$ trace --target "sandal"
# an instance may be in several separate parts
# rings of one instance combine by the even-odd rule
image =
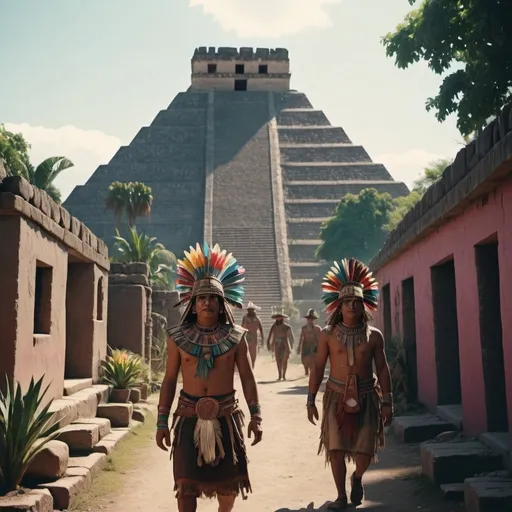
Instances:
[[[364,496],[364,488],[362,484],[362,478],[356,478],[354,472],[351,477],[351,487],[350,500],[353,505],[357,506],[361,504],[363,500]]]
[[[332,502],[327,506],[327,510],[334,511],[342,511],[346,509],[348,504],[347,501],[347,496],[337,498],[334,502]]]

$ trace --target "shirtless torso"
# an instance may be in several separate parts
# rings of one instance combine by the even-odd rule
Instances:
[[[278,370],[278,381],[282,378],[286,381],[286,375],[288,360],[294,344],[294,338],[291,326],[283,321],[276,321],[272,326],[267,343],[268,350],[274,352],[276,362]]]
[[[243,328],[247,329],[246,338],[249,349],[250,354],[253,367],[254,368],[258,350],[258,332],[261,336],[261,344],[263,344],[264,334],[262,325],[260,320],[258,316],[254,313],[248,313],[243,317],[242,324]]]
[[[304,367],[306,376],[309,375],[309,371],[313,362],[316,352],[321,329],[318,325],[312,324],[307,324],[301,328],[301,334],[299,344],[297,351],[301,356],[302,363]]]

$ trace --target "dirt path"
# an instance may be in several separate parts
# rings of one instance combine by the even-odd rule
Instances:
[[[318,438],[318,429],[309,424],[305,416],[305,404],[307,389],[307,380],[302,375],[302,366],[291,365],[287,382],[275,382],[276,369],[269,357],[260,357],[257,362],[256,371],[264,417],[264,441],[255,447],[249,447],[250,470],[253,492],[247,501],[239,500],[235,506],[236,512],[296,512],[302,510],[315,511],[335,496],[335,491],[329,467],[325,469],[323,456],[317,456]],[[461,506],[442,501],[437,491],[427,488],[417,476],[419,472],[419,462],[418,449],[396,444],[392,436],[388,436],[386,451],[381,454],[380,461],[367,474],[365,480],[367,499],[357,510],[388,512],[410,512],[414,510],[425,512],[456,512],[464,510]],[[173,492],[172,466],[167,456],[154,445],[150,445],[137,469],[126,475],[126,482],[122,493],[118,497],[110,498],[100,510],[106,512],[173,512],[177,510]],[[197,509],[201,512],[217,512],[216,501],[201,500]]]

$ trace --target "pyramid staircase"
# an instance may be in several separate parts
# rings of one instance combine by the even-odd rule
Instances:
[[[250,300],[263,309],[259,313],[266,335],[272,323],[270,317],[272,307],[279,306],[282,302],[275,238],[271,175],[269,156],[270,148],[268,129],[268,94],[255,92],[215,92],[213,109],[214,137],[213,205],[212,212],[212,241],[234,254],[246,270],[245,293],[245,306]],[[241,321],[242,314],[237,314],[237,321]]]

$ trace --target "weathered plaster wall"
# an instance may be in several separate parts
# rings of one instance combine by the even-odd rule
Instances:
[[[272,61],[262,59],[254,60],[232,59],[234,60],[194,60],[192,63],[192,69],[193,73],[208,73],[208,64],[217,64],[217,73],[235,73],[237,63],[238,64],[243,64],[245,73],[248,74],[258,74],[260,65],[268,65],[268,75],[277,74],[288,74],[290,71],[289,61]]]
[[[462,402],[465,428],[469,436],[486,431],[486,414],[479,319],[479,307],[474,246],[495,233],[498,234],[501,289],[501,306],[505,367],[512,368],[512,316],[505,314],[512,309],[512,299],[508,291],[512,285],[512,270],[508,262],[512,261],[512,180],[491,194],[486,205],[479,201],[464,214],[443,226],[436,232],[424,239],[384,267],[378,270],[376,276],[380,285],[390,284],[391,294],[391,313],[393,334],[400,332],[402,323],[401,292],[402,281],[410,277],[414,277],[414,284],[419,400],[432,408],[437,404],[437,391],[432,294],[430,267],[453,255],[456,277],[459,343],[459,353],[461,372]],[[512,374],[507,374],[507,391],[509,418],[512,418]],[[383,330],[383,307],[376,318],[376,324]]]
[[[106,356],[106,326],[108,293],[107,288],[108,277],[106,272],[93,263],[81,263],[70,263],[68,273],[68,286],[66,304],[67,327],[66,368],[65,374],[66,378],[92,378],[96,383],[99,379],[99,369],[100,361]]]
[[[107,336],[109,345],[113,348],[119,348],[126,349],[143,356],[145,355],[145,325],[147,312],[146,295],[146,291],[144,286],[131,284],[123,285],[119,284],[114,286],[109,286],[108,324],[107,325],[108,332]]]
[[[20,381],[25,390],[32,377],[39,378],[45,373],[46,385],[50,384],[49,396],[61,398],[63,391],[66,343],[66,290],[68,257],[66,247],[42,231],[31,221],[20,218],[19,259],[18,275],[19,283],[16,313],[18,317],[15,342],[16,348],[14,378]],[[40,262],[52,268],[51,297],[51,325],[49,334],[34,334],[34,322],[36,262]]]

